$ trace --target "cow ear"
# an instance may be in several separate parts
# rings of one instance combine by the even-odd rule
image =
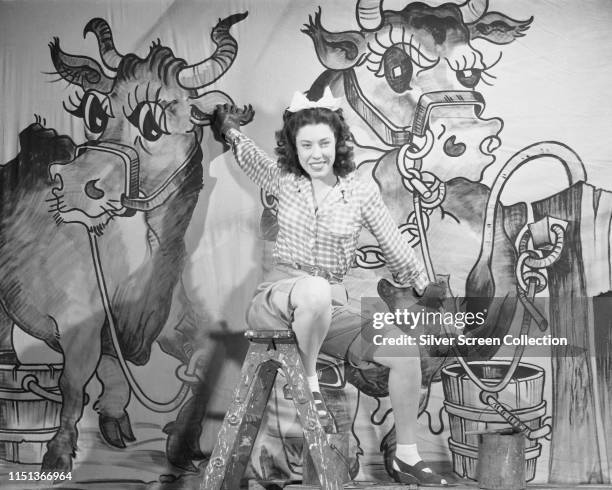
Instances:
[[[495,44],[508,44],[512,42],[516,39],[525,35],[525,31],[530,27],[533,17],[523,21],[513,19],[505,15],[498,12],[489,12],[474,22],[468,25],[471,40],[481,38]]]
[[[356,31],[348,31],[337,33],[330,32],[323,28],[321,22],[321,10],[319,9],[315,14],[314,19],[309,15],[309,23],[304,25],[304,27],[301,31],[309,36],[313,41],[317,55],[320,61],[325,67],[335,70],[341,70],[350,68],[356,65],[361,59],[366,51],[366,43],[364,35],[360,32]]]
[[[106,76],[102,68],[99,63],[87,56],[72,55],[64,52],[60,47],[60,40],[56,37],[49,44],[50,52],[52,61],[58,75],[69,83],[80,86],[85,90],[94,89],[102,93],[108,93],[112,90],[114,79]]]
[[[201,126],[205,126],[210,125],[212,115],[217,105],[224,105],[222,104],[234,105],[234,103],[230,96],[221,91],[214,90],[214,91],[205,92],[197,97],[192,99],[191,106],[191,122],[196,125]]]

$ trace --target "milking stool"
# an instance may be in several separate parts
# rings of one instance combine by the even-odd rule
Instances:
[[[279,367],[284,373],[304,431],[305,441],[319,476],[321,490],[341,490],[343,482],[342,472],[333,463],[334,459],[333,450],[328,441],[326,432],[335,432],[333,421],[329,427],[323,427],[319,418],[312,393],[308,385],[293,331],[289,330],[249,330],[244,335],[250,342],[250,346],[241,370],[241,378],[236,388],[199,490],[235,490],[239,488],[241,479],[249,459]]]

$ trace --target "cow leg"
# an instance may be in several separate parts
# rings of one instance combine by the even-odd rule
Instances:
[[[59,382],[60,389],[62,396],[62,408],[60,414],[60,426],[58,431],[47,445],[47,451],[43,457],[42,472],[62,471],[67,472],[72,470],[72,460],[76,454],[78,434],[77,425],[82,416],[85,396],[85,387],[95,371],[100,357],[101,344],[100,339],[100,332],[103,321],[103,316],[94,314],[91,318],[79,322],[74,320],[70,323],[72,328],[60,330],[60,342],[62,346],[64,357],[64,367]]]
[[[132,430],[130,421],[126,409],[130,399],[130,389],[117,358],[111,355],[103,354],[97,369],[96,374],[102,386],[102,393],[93,407],[99,414],[99,426],[101,434],[105,441],[112,446],[119,448],[126,448],[125,441],[132,442],[136,440]]]
[[[192,461],[203,460],[208,456],[200,450],[199,440],[202,432],[201,422],[206,411],[206,407],[208,400],[207,396],[202,396],[201,389],[199,394],[197,393],[192,397],[182,406],[176,420],[168,423],[163,427],[163,432],[168,435],[166,443],[166,457],[171,464],[186,471],[197,472],[198,470]]]
[[[166,444],[166,452],[168,460],[175,466],[188,471],[198,471],[192,461],[205,459],[206,455],[201,451],[199,441],[202,431],[202,421],[206,413],[214,385],[213,379],[218,379],[218,377],[208,379],[209,375],[219,375],[219,370],[209,368],[206,372],[206,380],[196,384],[192,388],[192,396],[181,408],[175,421],[168,423],[163,430],[168,436]],[[223,364],[221,360],[217,359],[219,367]]]

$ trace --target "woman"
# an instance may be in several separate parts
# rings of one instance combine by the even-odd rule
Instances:
[[[396,482],[443,485],[447,482],[427,467],[418,454],[416,443],[416,425],[421,377],[418,346],[396,347],[373,341],[375,335],[385,338],[401,337],[402,333],[394,324],[374,331],[370,319],[362,319],[360,311],[347,305],[348,295],[342,281],[354,261],[360,231],[364,225],[378,241],[395,282],[413,285],[422,305],[439,307],[445,294],[443,286],[429,282],[415,253],[401,236],[373,182],[363,182],[355,176],[352,148],[348,144],[350,132],[330,91],[326,89],[323,98],[315,102],[296,92],[283,117],[283,128],[276,133],[278,161],[271,159],[240,131],[240,111],[233,107],[217,106],[213,118],[213,128],[231,145],[238,164],[253,181],[278,199],[278,234],[273,253],[275,267],[264,282],[258,286],[247,312],[247,322],[252,329],[290,328],[294,331],[302,360],[320,417],[329,417],[321,395],[316,372],[316,360],[320,351],[363,368],[373,362],[389,367],[389,390],[396,423],[397,447],[393,468]]]

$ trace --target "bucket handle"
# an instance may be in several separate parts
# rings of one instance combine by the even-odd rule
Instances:
[[[36,376],[30,374],[26,376],[22,379],[22,389],[29,391],[37,395],[41,398],[58,403],[62,404],[62,397],[60,394],[54,393],[44,388],[40,385]]]
[[[504,407],[491,392],[482,391],[480,395],[481,401],[486,404],[494,410],[501,416],[516,430],[525,434],[526,437],[531,440],[535,440],[547,437],[550,433],[552,429],[551,425],[546,424],[539,428],[534,430],[529,427],[516,416]]]

